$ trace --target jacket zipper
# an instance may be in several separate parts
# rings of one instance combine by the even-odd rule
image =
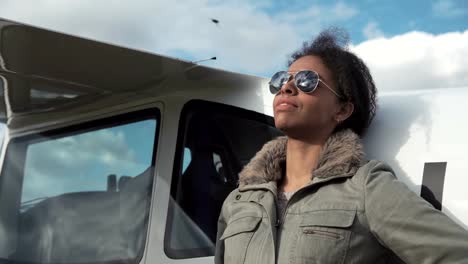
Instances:
[[[289,206],[295,197],[301,192],[302,192],[312,186],[313,185],[310,185],[304,188],[300,189],[293,194],[291,198],[287,201],[285,208],[281,216],[277,218],[276,227],[278,228],[283,224],[287,211],[289,207]]]
[[[304,187],[295,192],[286,204],[286,206],[283,213],[281,217],[277,217],[276,226],[278,228],[283,224],[284,220],[285,217],[290,204],[293,200],[293,198],[297,196],[300,193],[305,191],[319,183],[327,182],[336,178],[342,178],[340,177],[335,177],[333,178],[327,179],[327,180],[314,183],[311,183],[311,184]],[[276,198],[277,200],[277,197]]]

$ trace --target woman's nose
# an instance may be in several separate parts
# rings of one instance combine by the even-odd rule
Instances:
[[[280,93],[283,94],[288,94],[292,95],[297,94],[297,88],[295,86],[293,77],[292,79],[291,77],[288,81],[283,84],[280,90]]]

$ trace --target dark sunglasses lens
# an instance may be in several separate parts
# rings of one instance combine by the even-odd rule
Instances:
[[[301,71],[296,74],[295,79],[295,83],[296,87],[300,89],[302,91],[308,93],[313,92],[317,86],[319,80],[319,76],[313,71]]]
[[[272,77],[269,83],[270,92],[273,94],[275,94],[279,92],[284,83],[288,81],[289,77],[288,73],[284,71],[280,71],[280,72],[275,73]]]

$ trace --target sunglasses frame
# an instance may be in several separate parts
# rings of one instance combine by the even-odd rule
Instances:
[[[293,78],[295,87],[302,92],[308,94],[312,93],[317,89],[319,82],[323,83],[327,89],[328,89],[340,99],[342,99],[343,98],[326,83],[321,79],[319,74],[315,71],[311,70],[300,70],[298,71],[279,71],[275,73],[272,77],[279,73],[285,72],[288,76],[287,80],[283,83],[279,85],[281,86],[279,87],[277,92],[272,94],[278,94],[281,90],[283,86],[291,80],[291,76]],[[314,88],[310,91],[303,91],[301,88],[300,89],[296,83],[296,78],[295,80],[296,75],[301,72],[310,72],[314,73],[317,77],[317,83],[316,83]],[[271,87],[274,87],[276,90],[276,87],[272,85],[272,81],[270,79],[269,84],[270,88],[270,92],[272,91]]]

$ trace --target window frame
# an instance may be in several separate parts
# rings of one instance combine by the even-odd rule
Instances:
[[[157,107],[154,106],[142,109],[92,120],[77,124],[73,124],[69,126],[51,129],[31,134],[15,137],[10,139],[7,144],[4,158],[0,174],[0,190],[2,190],[5,178],[3,175],[9,168],[12,162],[11,153],[13,147],[20,147],[23,155],[21,156],[22,162],[22,166],[15,172],[21,176],[20,184],[21,188],[23,185],[25,165],[27,151],[27,146],[33,144],[81,134],[89,132],[96,131],[103,129],[116,127],[147,120],[155,120],[156,122],[151,160],[150,164],[153,174],[150,189],[150,202],[147,207],[149,216],[146,220],[146,228],[144,238],[143,247],[135,258],[93,262],[99,264],[140,263],[146,251],[150,229],[152,205],[154,197],[155,182],[156,182],[154,175],[156,164],[160,132],[162,123],[161,116],[161,110]],[[0,257],[0,262],[15,264],[22,264],[26,262],[16,260],[12,260]],[[28,264],[43,264],[43,262],[28,262]],[[72,261],[67,264],[73,264]]]
[[[186,131],[190,117],[190,113],[195,112],[200,112],[221,113],[238,118],[259,122],[274,127],[274,121],[273,117],[257,112],[243,108],[226,104],[198,99],[194,99],[185,103],[181,111],[179,120],[174,161],[170,189],[170,197],[175,197],[179,188],[178,184],[182,175],[184,154],[185,140]],[[174,259],[183,259],[205,257],[210,257],[215,255],[213,254],[205,254],[211,250],[214,254],[214,248],[208,247],[204,248],[184,249],[172,249],[170,246],[171,233],[174,221],[174,209],[171,205],[171,198],[169,200],[164,237],[164,251],[167,257]],[[223,153],[220,153],[221,161],[225,158]]]

